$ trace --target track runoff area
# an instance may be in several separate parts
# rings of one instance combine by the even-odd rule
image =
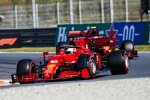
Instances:
[[[77,98],[80,100],[92,100],[93,98],[97,100],[101,98],[103,100],[150,100],[150,85],[149,87],[150,81],[150,71],[149,73],[150,67],[149,68],[150,62],[149,63],[150,56],[150,52],[140,52],[138,58],[135,58],[131,60],[130,61],[131,66],[128,74],[122,75],[111,75],[110,72],[105,73],[94,79],[78,80],[73,80],[57,82],[49,82],[29,84],[21,84],[23,85],[17,84],[13,85],[9,84],[10,79],[10,75],[16,71],[16,64],[18,59],[31,57],[38,62],[40,60],[36,58],[38,58],[43,54],[41,53],[32,53],[34,54],[28,53],[4,53],[0,55],[0,67],[1,65],[0,71],[6,70],[4,71],[8,73],[0,73],[0,79],[4,81],[0,81],[2,86],[0,86],[0,99],[3,100],[33,100],[33,96],[35,100],[40,100],[44,98],[45,100],[53,98],[53,99],[58,100],[62,100],[62,98],[66,100],[77,100]],[[5,67],[8,69],[1,69]],[[8,80],[3,80],[3,79],[7,79]],[[3,61],[8,61],[6,62]]]

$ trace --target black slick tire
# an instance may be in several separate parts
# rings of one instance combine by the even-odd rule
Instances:
[[[27,75],[31,73],[35,72],[35,65],[34,61],[33,61],[30,59],[23,59],[19,61],[17,65],[17,69],[16,72],[17,76],[20,76],[18,77],[22,76]]]
[[[79,56],[77,62],[75,66],[75,69],[81,71],[83,69],[88,68],[89,72],[91,78],[94,78],[96,75],[98,69],[97,68],[96,62],[95,62],[94,58],[91,58],[90,55],[86,54],[83,54]]]
[[[108,60],[109,63],[110,71],[112,75],[123,74],[124,74],[128,73],[129,67],[129,60],[127,54],[123,51],[114,51],[110,53],[109,58],[109,62]]]
[[[128,52],[129,51],[134,51],[134,45],[132,41],[130,40],[126,40],[124,41],[123,41],[120,47],[120,50],[124,50]]]

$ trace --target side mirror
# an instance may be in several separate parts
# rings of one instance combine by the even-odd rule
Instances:
[[[49,52],[43,52],[43,58],[44,62],[46,62],[46,58],[48,58]]]
[[[45,51],[47,52],[43,52],[43,57],[45,55],[49,55],[49,52]]]

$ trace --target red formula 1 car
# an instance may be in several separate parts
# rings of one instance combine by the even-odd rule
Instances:
[[[44,58],[44,64],[40,64],[40,65],[35,64],[33,60],[29,59],[23,59],[19,61],[17,65],[16,74],[12,74],[12,83],[18,82],[21,84],[28,83],[32,83],[37,81],[62,80],[60,79],[85,78],[95,78],[97,74],[98,74],[104,71],[109,70],[113,75],[120,74],[124,74],[128,73],[129,67],[129,57],[131,58],[137,55],[137,53],[134,49],[134,44],[130,41],[124,41],[118,50],[114,50],[116,49],[116,38],[115,36],[111,37],[107,37],[103,35],[99,35],[97,30],[93,29],[85,31],[70,31],[68,34],[68,42],[59,42],[56,47],[56,55],[52,57],[48,56],[48,52],[44,52],[43,54]]]

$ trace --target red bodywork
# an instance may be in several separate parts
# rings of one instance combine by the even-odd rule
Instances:
[[[71,65],[74,65],[77,61],[78,57],[82,54],[87,54],[91,55],[91,57],[95,55],[96,55],[98,56],[97,60],[97,64],[99,65],[99,70],[101,67],[101,59],[99,54],[91,52],[90,51],[89,49],[85,49],[85,50],[81,48],[77,48],[76,52],[72,54],[67,54],[62,50],[60,50],[60,54],[59,54],[55,56],[50,57],[48,62],[44,70],[43,71],[43,75],[42,79],[39,79],[42,80],[46,81],[50,80],[65,79],[78,78],[76,77],[81,78],[88,78],[90,77],[88,69],[84,69],[80,71],[76,71],[72,68],[70,67],[74,67]],[[22,81],[24,83],[29,83],[33,82],[40,80],[38,79],[38,73],[31,73],[31,74],[20,77],[18,77],[19,81]],[[70,70],[65,70],[60,72],[58,77],[57,74],[57,69],[61,66],[62,70],[64,67],[64,69],[68,69]]]
[[[116,38],[115,36],[111,37],[107,37],[103,35],[99,35],[97,30],[89,30],[85,31],[70,31],[68,34],[68,38],[74,38],[67,41],[69,45],[72,42],[74,42],[74,46],[75,47],[71,48],[72,52],[68,53],[63,49],[59,49],[59,51],[57,55],[50,57],[49,57],[47,52],[44,52],[43,55],[44,59],[48,58],[49,60],[45,63],[46,67],[42,70],[42,77],[39,79],[38,73],[30,73],[29,75],[25,75],[20,77],[17,77],[18,81],[20,81],[23,83],[27,83],[34,82],[40,80],[54,80],[61,79],[80,78],[87,78],[91,77],[94,78],[95,76],[96,75],[91,75],[91,70],[90,70],[87,68],[84,69],[79,71],[75,70],[74,67],[77,62],[78,57],[82,54],[86,54],[90,55],[91,58],[95,58],[96,64],[98,66],[98,70],[103,70],[102,59],[106,58],[107,60],[107,55],[111,52],[115,50],[116,46]],[[95,47],[100,48],[101,48],[102,53],[97,52]],[[59,70],[60,69],[62,70]]]

